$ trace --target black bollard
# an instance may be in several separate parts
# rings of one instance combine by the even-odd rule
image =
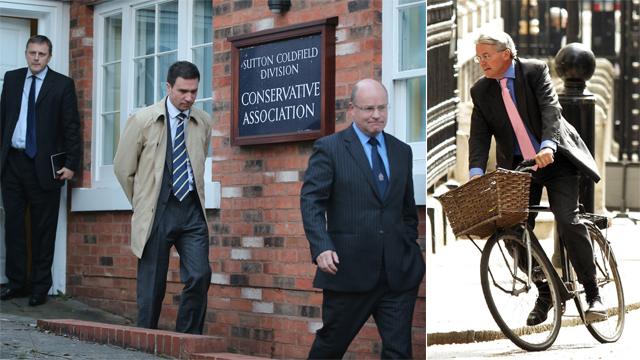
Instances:
[[[595,158],[595,96],[586,90],[586,81],[591,78],[595,70],[595,57],[592,51],[581,43],[571,43],[562,48],[555,57],[555,65],[557,73],[564,80],[564,93],[558,94],[564,118],[576,128],[591,153]],[[580,201],[587,212],[594,212],[594,182],[582,176],[580,183]]]

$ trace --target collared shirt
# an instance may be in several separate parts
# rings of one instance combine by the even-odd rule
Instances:
[[[356,133],[363,147],[370,166],[371,167],[373,166],[371,157],[372,149],[372,145],[368,143],[370,136],[366,135],[359,129],[355,123],[352,123],[352,126]],[[389,163],[386,146],[385,139],[383,133],[380,133],[375,136],[379,143],[378,148],[379,146],[378,152],[381,157],[386,170],[387,176],[390,180],[391,172],[390,174]]]
[[[186,128],[189,122],[189,110],[181,111],[174,106],[171,102],[169,97],[167,97],[167,109],[170,119],[170,127],[172,143],[172,149],[174,144],[177,130],[178,122],[177,115],[182,112],[186,115],[183,126],[184,127],[185,143],[186,145],[186,137],[187,135]],[[187,165],[189,181],[189,189],[191,192],[194,188],[193,174],[190,162],[187,155]]]
[[[30,78],[33,74],[28,67],[27,69],[26,76],[23,88],[20,111],[14,132],[12,136],[11,145],[14,148],[21,149],[25,149],[26,145],[27,118],[28,106],[28,99],[32,81],[36,81],[35,96],[36,102],[44,80],[48,71],[48,67],[45,67],[41,72],[35,75],[35,79]],[[36,118],[38,115],[36,112]]]
[[[512,60],[512,63],[503,75],[503,78],[507,78],[507,87],[514,104],[517,106],[517,103],[515,95],[515,60]],[[541,148],[551,148],[555,154],[557,147],[557,143],[552,140],[544,140],[540,144],[530,130],[524,126],[537,154]],[[470,177],[477,175],[483,175],[484,173],[483,169],[479,168],[472,168],[468,171]],[[514,131],[514,155],[519,156],[522,154]],[[500,80],[496,79],[500,87]]]

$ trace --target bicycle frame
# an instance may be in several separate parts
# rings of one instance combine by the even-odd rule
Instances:
[[[532,247],[536,247],[548,260],[549,258],[532,229],[525,223],[518,229],[522,231],[521,237],[526,246],[526,256],[527,262],[526,266],[527,272],[527,278],[526,289],[528,290],[531,286],[532,273],[533,269],[532,263]],[[561,242],[563,254],[561,255],[563,271],[563,276],[560,276],[555,269],[550,274],[559,285],[560,297],[562,301],[566,301],[575,297],[577,293],[567,287],[567,283],[569,276],[569,265],[565,247]],[[550,211],[549,207],[535,206],[530,206],[529,209],[532,212],[537,212]],[[513,284],[512,293],[516,294],[516,285],[519,279],[514,274],[513,279]],[[492,236],[501,236],[503,233],[511,231],[508,229],[501,229]],[[483,251],[470,236],[467,236],[481,253]],[[489,268],[490,275],[495,285],[498,286],[495,281]],[[514,259],[516,268],[517,268],[518,259]]]
[[[617,341],[622,333],[625,312],[623,291],[615,257],[605,234],[601,230],[611,225],[606,217],[585,212],[581,207],[578,214],[579,221],[584,223],[590,235],[596,267],[596,278],[600,294],[596,299],[599,303],[611,298],[613,302],[607,302],[607,314],[603,314],[600,310],[589,312],[582,299],[584,288],[579,283],[571,262],[563,238],[558,239],[560,250],[556,249],[554,256],[559,255],[562,271],[552,264],[551,257],[545,250],[526,219],[516,226],[498,227],[498,221],[493,224],[494,232],[482,249],[470,235],[466,236],[482,254],[480,268],[482,290],[490,312],[503,334],[518,346],[529,351],[540,351],[546,349],[553,344],[563,323],[563,317],[567,300],[574,300],[579,316],[591,334],[600,342],[604,343]],[[546,307],[545,317],[534,318],[530,312],[525,325],[521,321],[535,300],[534,310]],[[535,205],[527,207],[530,213],[552,211],[546,206]],[[548,303],[538,304],[539,299]]]
[[[577,288],[573,288],[572,284],[578,280],[573,278],[566,248],[563,240],[559,238],[560,244],[560,248],[562,252],[560,257],[561,263],[562,274],[559,274],[555,269],[551,274],[560,285],[559,290],[562,301],[571,300],[582,292]],[[537,247],[546,258],[550,259],[542,247],[536,235],[526,222],[519,229],[522,233],[521,237],[526,246],[526,256],[527,262],[526,266],[527,272],[526,291],[531,287],[533,267],[532,262],[532,247]],[[551,208],[538,205],[529,206],[529,212],[549,212]],[[604,269],[599,269],[606,275],[605,282],[611,281],[610,270],[605,262]],[[519,280],[513,273],[514,279],[511,293],[515,295],[520,291],[516,291],[516,285]],[[510,230],[508,229],[501,229],[492,236],[499,236]],[[467,236],[481,253],[483,251],[470,236]],[[608,259],[611,248],[607,248],[607,252],[605,256]],[[514,259],[516,268],[518,264],[518,259]],[[585,213],[578,216],[583,218],[583,215],[587,215],[587,220],[589,215]],[[493,276],[489,269],[490,275],[493,280]],[[591,240],[593,246],[594,240]]]

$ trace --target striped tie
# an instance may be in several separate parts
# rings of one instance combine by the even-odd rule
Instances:
[[[173,148],[173,170],[172,187],[173,193],[178,200],[181,201],[185,198],[189,191],[188,160],[188,155],[186,149],[184,131],[184,121],[187,116],[183,113],[179,113],[176,117],[178,121]]]

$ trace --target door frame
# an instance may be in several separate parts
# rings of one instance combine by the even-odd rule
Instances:
[[[32,0],[27,3],[21,1],[0,0],[0,15],[13,17],[37,19],[38,23],[37,33],[45,35],[53,42],[53,56],[49,64],[51,68],[60,73],[68,75],[69,69],[69,44],[70,22],[70,6],[68,2],[43,0]],[[52,269],[53,284],[49,294],[65,293],[66,289],[67,227],[67,184],[62,189],[59,211],[54,258]],[[0,213],[4,214],[4,208]]]

